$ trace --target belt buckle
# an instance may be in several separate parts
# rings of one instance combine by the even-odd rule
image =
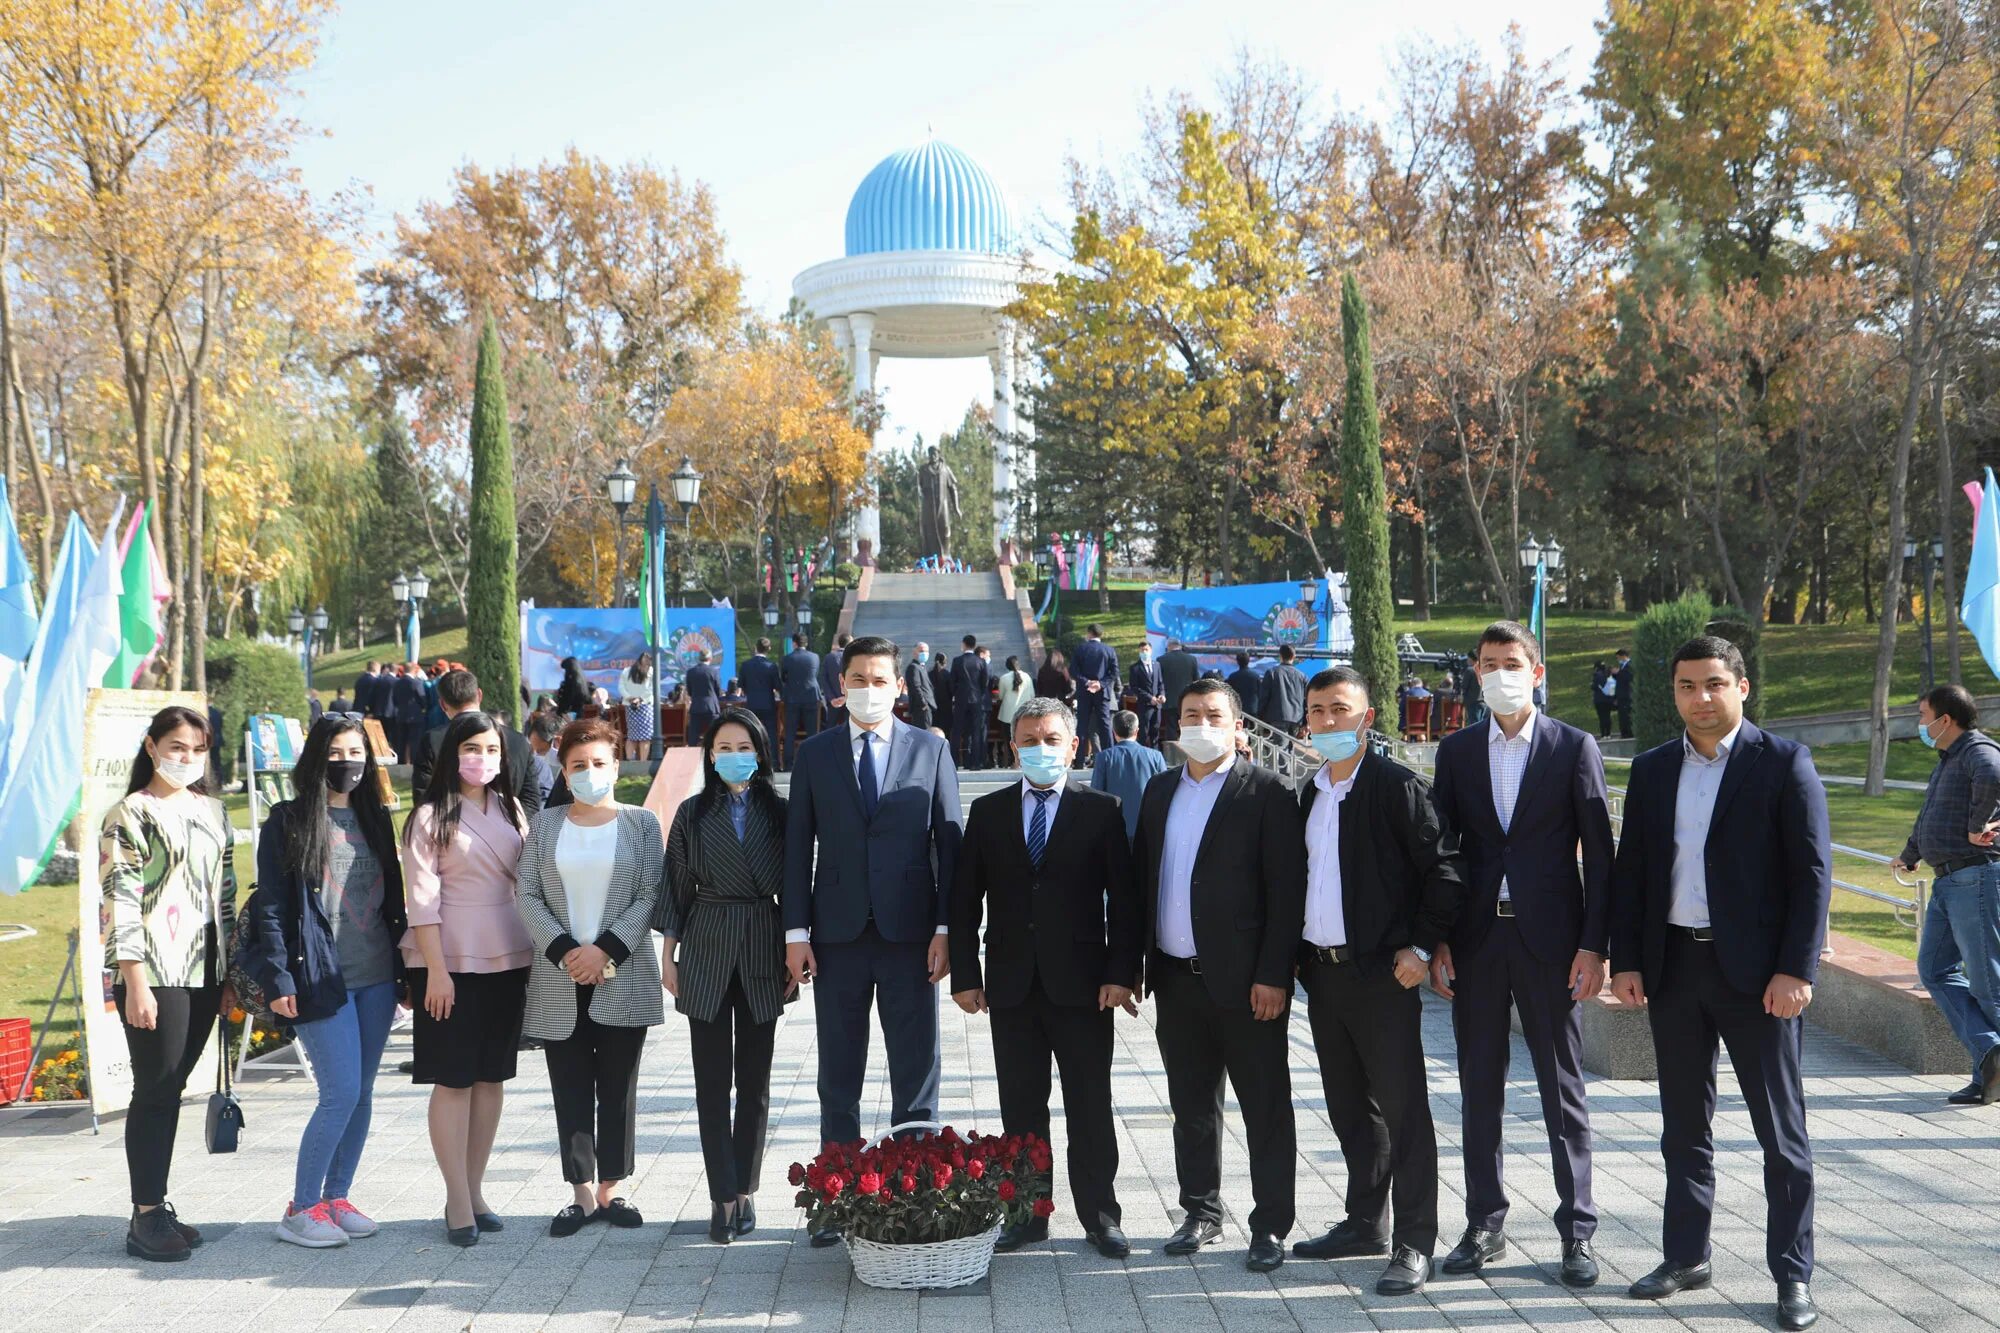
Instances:
[[[1713,942],[1714,935],[1712,927],[1688,927],[1691,938],[1698,942]]]
[[[1202,975],[1202,971],[1198,957],[1191,957],[1184,960],[1190,973],[1197,976]]]
[[[1496,916],[1503,918],[1514,918],[1516,914],[1511,899],[1501,899],[1496,901]]]

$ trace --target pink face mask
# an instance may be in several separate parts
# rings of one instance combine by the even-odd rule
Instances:
[[[501,760],[497,754],[478,753],[474,754],[462,754],[459,759],[459,775],[463,781],[481,786],[487,785],[499,774]]]

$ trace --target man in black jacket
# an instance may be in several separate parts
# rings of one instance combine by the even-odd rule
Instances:
[[[992,683],[988,664],[978,656],[976,636],[969,634],[963,637],[963,652],[952,662],[951,677],[953,750],[961,767],[974,770],[987,767],[987,713]]]
[[[831,651],[821,657],[819,664],[819,689],[826,708],[821,730],[835,730],[846,725],[845,689],[842,676],[843,651],[854,636],[845,632],[835,634]]]
[[[1178,703],[1181,693],[1201,675],[1198,659],[1188,651],[1180,639],[1167,639],[1166,644],[1167,650],[1160,660],[1164,699],[1161,721],[1161,739],[1168,742],[1178,736]]]
[[[1298,805],[1277,774],[1237,757],[1242,704],[1223,682],[1197,681],[1180,697],[1180,744],[1188,763],[1160,774],[1146,787],[1134,847],[1145,929],[1143,988],[1159,1005],[1156,1028],[1174,1119],[1175,1162],[1185,1220],[1163,1247],[1168,1254],[1187,1255],[1221,1238],[1220,1113],[1225,1072],[1241,1106],[1250,1158],[1252,1197],[1248,1268],[1268,1272],[1283,1263],[1282,1239],[1294,1222],[1296,1140],[1285,1021],[1296,967],[1305,892],[1305,856]]]
[[[683,680],[683,687],[687,698],[686,743],[691,746],[701,745],[708,729],[722,710],[722,682],[707,649],[697,651],[695,663],[687,667]]]
[[[1262,698],[1258,716],[1267,724],[1286,735],[1295,735],[1303,723],[1307,677],[1295,666],[1296,651],[1290,643],[1278,648],[1278,664],[1263,675]]]
[[[1742,719],[1749,686],[1741,651],[1726,639],[1702,635],[1679,647],[1667,669],[1686,733],[1637,757],[1632,764],[1612,882],[1611,987],[1622,1004],[1647,1007],[1657,1055],[1666,1187],[1663,1199],[1663,1262],[1629,1289],[1635,1298],[1658,1299],[1711,1283],[1710,1238],[1715,1186],[1713,1129],[1718,1041],[1726,1046],[1764,1158],[1767,1264],[1777,1284],[1779,1327],[1804,1330],[1818,1319],[1810,1293],[1814,1183],[1801,1076],[1802,1014],[1811,1001],[1831,893],[1829,820],[1825,793],[1807,749]]]
[[[1438,1155],[1421,1042],[1421,997],[1416,989],[1458,916],[1463,892],[1455,841],[1440,819],[1425,781],[1409,769],[1368,751],[1367,736],[1375,716],[1364,676],[1345,666],[1323,670],[1308,684],[1306,724],[1325,763],[1300,792],[1308,857],[1307,892],[1299,966],[1328,1112],[1347,1165],[1346,1217],[1324,1235],[1293,1247],[1301,1258],[1340,1258],[1392,1251],[1375,1289],[1382,1295],[1414,1294],[1428,1280],[1437,1231]],[[1393,1193],[1394,1230],[1388,1228]]]
[[[927,731],[932,725],[938,709],[929,665],[930,657],[928,643],[917,642],[910,662],[904,667],[903,676],[905,691],[905,720],[912,726]]]
[[[1153,659],[1150,642],[1143,642],[1138,657],[1130,669],[1129,685],[1134,697],[1134,709],[1139,725],[1137,735],[1138,744],[1157,748],[1159,743],[1161,712],[1166,703],[1164,678],[1160,664]],[[1120,739],[1116,733],[1114,709],[1113,745]]]
[[[802,631],[792,635],[793,651],[786,656],[781,664],[782,696],[785,707],[785,721],[783,726],[782,765],[791,768],[798,737],[809,738],[819,730],[822,696],[819,678],[821,658],[808,649],[808,635]]]
[[[1615,685],[1614,699],[1619,721],[1619,738],[1629,739],[1633,737],[1634,677],[1634,668],[1629,652],[1621,648],[1617,650],[1613,673]]]
[[[756,642],[753,656],[741,662],[738,667],[738,680],[745,696],[745,704],[762,722],[767,736],[775,741],[777,734],[777,705],[782,684],[780,668],[769,656],[772,646],[768,638],[760,637]]]
[[[933,726],[948,732],[952,718],[953,702],[951,664],[947,653],[941,650],[932,654],[929,669],[934,701]]]
[[[1474,657],[1490,721],[1446,736],[1436,751],[1434,800],[1446,826],[1458,834],[1468,888],[1467,908],[1430,963],[1432,984],[1452,1005],[1461,1092],[1467,1230],[1441,1264],[1446,1273],[1471,1273],[1505,1254],[1508,1201],[1502,1182],[1501,1139],[1512,1040],[1510,1011],[1517,1012],[1537,1080],[1559,1201],[1554,1218],[1564,1252],[1559,1276],[1568,1286],[1587,1287],[1599,1278],[1591,1243],[1598,1224],[1591,1190],[1591,1138],[1582,1065],[1582,1002],[1602,990],[1609,925],[1609,896],[1613,843],[1602,757],[1589,734],[1540,712],[1531,701],[1545,674],[1536,637],[1516,621],[1498,621],[1482,632]]]
[[[1052,1057],[1062,1077],[1070,1186],[1087,1238],[1107,1258],[1130,1255],[1113,1186],[1119,1158],[1111,1097],[1114,1009],[1137,1013],[1131,995],[1138,976],[1141,930],[1137,892],[1118,798],[1066,781],[1078,744],[1074,716],[1058,699],[1034,698],[1024,702],[1012,728],[1024,775],[1023,782],[980,797],[971,804],[951,897],[949,938],[955,1002],[968,1013],[989,1012],[1003,1133],[1050,1136],[1050,1067]],[[1038,1218],[1003,1231],[996,1248],[1006,1252],[1048,1237],[1048,1221]],[[983,970],[978,945],[982,915],[987,923]]]
[[[427,790],[449,722],[463,711],[480,708],[484,698],[474,674],[460,667],[444,673],[437,682],[438,702],[448,722],[421,734],[412,749],[413,792],[418,799]],[[525,814],[532,814],[543,807],[543,793],[533,752],[525,735],[495,719],[495,725],[500,734],[515,787],[515,795]]]
[[[1261,676],[1252,669],[1249,653],[1239,651],[1236,655],[1237,669],[1228,676],[1227,683],[1241,701],[1245,716],[1262,717],[1263,682]]]
[[[351,695],[352,708],[368,716],[376,716],[376,688],[379,678],[380,662],[371,659],[366,664],[364,672],[357,677]]]

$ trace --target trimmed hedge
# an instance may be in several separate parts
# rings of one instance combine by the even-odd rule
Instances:
[[[1641,750],[1665,743],[1684,729],[1674,701],[1668,664],[1675,651],[1686,641],[1707,633],[1715,609],[1707,596],[1693,591],[1675,600],[1654,603],[1639,618],[1635,627],[1632,668],[1635,673],[1633,685],[1634,728],[1638,746]]]
[[[222,715],[222,735],[217,738],[218,764],[224,774],[231,772],[236,750],[249,716],[262,713],[278,714],[304,721],[309,716],[303,671],[298,656],[286,648],[245,639],[211,641],[206,652],[210,702]]]

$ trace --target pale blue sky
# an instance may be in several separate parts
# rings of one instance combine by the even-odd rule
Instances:
[[[1120,158],[1133,146],[1142,98],[1178,88],[1208,89],[1239,47],[1288,60],[1347,108],[1374,106],[1389,53],[1406,33],[1475,40],[1492,50],[1510,20],[1521,24],[1531,57],[1559,58],[1573,85],[1587,69],[1604,0],[1435,0],[1409,5],[1294,0],[1155,0],[1145,5],[1104,0],[722,5],[595,0],[346,0],[327,28],[319,61],[304,79],[303,120],[324,134],[302,145],[298,160],[314,190],[368,186],[370,226],[378,239],[423,199],[439,197],[460,162],[529,164],[559,155],[568,144],[612,161],[643,160],[710,184],[750,302],[769,313],[782,309],[797,271],[840,254],[846,202],[877,160],[924,137],[927,127],[980,160],[1008,192],[1024,223],[1056,216],[1062,202],[1062,161],[1069,151],[1091,159]],[[883,361],[891,435],[953,426],[969,401],[991,399],[984,361]]]

